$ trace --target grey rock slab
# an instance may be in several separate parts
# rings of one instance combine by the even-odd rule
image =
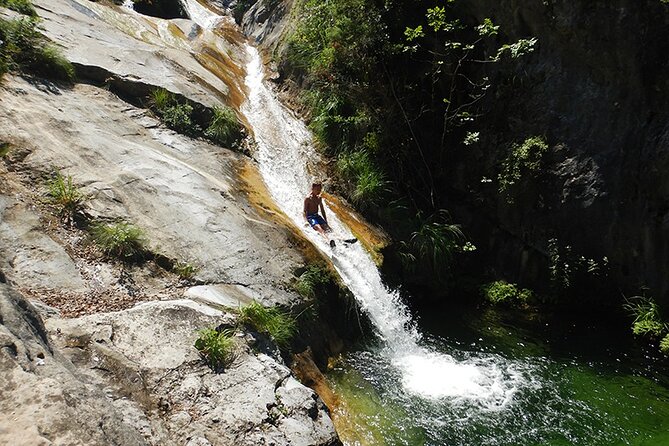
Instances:
[[[75,264],[63,247],[47,235],[39,219],[39,215],[21,200],[14,197],[0,195],[0,267],[12,282],[17,286],[36,289],[48,289],[59,288],[74,291],[81,291],[85,289],[85,285]]]
[[[40,26],[46,35],[61,47],[67,59],[79,66],[88,76],[99,77],[98,81],[104,81],[105,76],[113,77],[119,81],[138,84],[137,92],[146,93],[151,85],[161,87],[209,107],[226,103],[231,88],[214,73],[205,68],[196,58],[198,49],[205,46],[214,47],[232,63],[231,57],[236,54],[233,45],[224,40],[216,38],[212,31],[203,30],[190,20],[167,20],[140,15],[132,10],[84,0],[35,0],[38,14],[44,19]]]
[[[65,350],[77,368],[89,370],[89,379],[101,387],[110,388],[110,397],[121,394],[140,405],[147,417],[129,416],[137,427],[140,420],[149,419],[150,425],[142,429],[147,432],[165,432],[160,444],[184,444],[243,445],[253,446],[274,444],[311,445],[337,444],[337,438],[327,410],[313,392],[292,378],[288,368],[267,355],[254,353],[238,338],[236,360],[221,373],[214,373],[203,363],[193,345],[199,329],[233,321],[233,317],[206,306],[188,300],[145,303],[121,312],[87,316],[74,320],[49,319],[47,325],[58,346]],[[161,417],[146,408],[161,407]],[[281,403],[287,406],[283,411],[276,409]]]
[[[0,283],[0,374],[3,378],[3,383],[0,387],[0,444],[15,445],[38,445],[59,444],[82,445],[149,445],[137,430],[125,422],[124,417],[109,401],[102,390],[88,383],[50,342],[40,316],[31,304],[7,285]]]
[[[276,287],[291,276],[293,270],[304,262],[300,253],[294,249],[288,235],[273,222],[264,220],[238,192],[238,167],[245,161],[242,156],[200,140],[192,139],[163,128],[145,127],[147,112],[128,105],[106,90],[82,83],[68,89],[42,90],[20,78],[7,77],[0,96],[4,106],[0,110],[0,137],[9,136],[32,151],[23,162],[27,169],[50,171],[57,168],[70,175],[88,197],[87,206],[90,215],[112,219],[123,219],[145,229],[150,248],[169,257],[187,261],[198,267],[196,277],[205,282],[242,284],[258,293],[264,302],[289,304],[297,297]]]

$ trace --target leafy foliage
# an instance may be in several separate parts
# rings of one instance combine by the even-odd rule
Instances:
[[[37,14],[30,0],[0,0],[0,6],[5,7],[9,9],[31,17],[36,17]]]
[[[176,261],[172,267],[172,271],[176,274],[182,279],[190,281],[194,278],[198,271],[197,267],[193,264],[189,262],[185,261]]]
[[[403,249],[402,258],[406,268],[410,270],[415,269],[420,265],[427,266],[430,272],[437,277],[441,277],[440,273],[449,265],[453,255],[460,249],[460,243],[464,238],[459,226],[449,222],[448,213],[440,212],[421,222],[417,230],[412,233],[409,241],[400,243]]]
[[[287,348],[297,331],[297,327],[296,320],[289,314],[275,307],[268,308],[256,302],[250,304],[240,309],[240,322],[254,327],[258,332],[268,334],[280,348]]]
[[[310,113],[310,127],[318,144],[325,153],[336,160],[337,186],[344,196],[363,208],[369,217],[382,219],[393,238],[404,241],[405,265],[434,264],[434,254],[444,260],[449,257],[441,254],[451,251],[453,233],[441,222],[427,225],[420,219],[413,218],[416,214],[436,215],[449,204],[444,192],[452,176],[452,166],[459,151],[479,141],[480,135],[472,125],[484,111],[484,99],[491,88],[484,69],[502,57],[510,61],[532,50],[535,41],[509,43],[497,58],[502,31],[488,17],[481,23],[471,23],[471,17],[461,13],[451,0],[435,3],[410,0],[389,0],[382,2],[371,0],[295,0],[294,15],[299,21],[288,38],[281,62],[284,71],[301,85],[303,93],[301,100]],[[402,203],[402,209],[394,203]]]
[[[236,343],[230,331],[218,331],[212,328],[200,330],[199,336],[194,345],[195,347],[205,359],[213,370],[219,371],[229,366],[234,360],[236,356],[235,352],[236,348]]]
[[[639,336],[660,337],[663,333],[667,331],[667,326],[662,321],[658,306],[652,298],[644,296],[635,296],[628,299],[622,307],[634,318],[632,325],[632,330],[634,334]]]
[[[533,295],[532,291],[527,289],[522,289],[515,285],[502,280],[489,283],[482,288],[483,295],[487,301],[494,304],[509,303],[525,303],[532,299]]]
[[[59,215],[63,221],[72,224],[75,215],[80,209],[84,199],[83,195],[75,185],[71,176],[63,176],[59,171],[53,180],[48,183],[48,188],[50,200],[56,207]]]
[[[213,107],[213,116],[208,127],[205,131],[205,135],[210,139],[220,145],[225,146],[231,146],[238,142],[242,134],[241,130],[241,126],[233,110],[228,107]]]
[[[190,104],[184,102],[180,102],[176,95],[162,88],[156,88],[151,91],[149,101],[152,108],[160,117],[166,126],[180,133],[191,135],[196,134],[200,129],[194,122],[192,118],[193,108]]]
[[[588,290],[591,285],[607,277],[609,272],[609,261],[606,256],[600,259],[588,258],[574,252],[571,245],[561,245],[557,239],[553,238],[548,240],[548,252],[550,261],[549,270],[552,289],[556,295],[562,295],[571,293],[576,290]]]
[[[228,107],[213,107],[212,116],[204,133],[194,118],[194,109],[191,104],[180,99],[174,94],[162,88],[156,88],[151,91],[149,97],[149,105],[168,127],[180,133],[192,136],[204,136],[213,142],[222,146],[233,147],[240,140],[243,135],[242,127],[233,110]]]
[[[387,181],[385,179],[385,175],[372,160],[368,152],[364,150],[358,151],[344,152],[339,155],[336,166],[339,173],[344,180],[344,184],[349,195],[353,202],[359,205],[368,205],[372,203],[376,203],[381,197],[386,188]]]
[[[135,257],[145,252],[145,235],[143,230],[127,222],[119,222],[109,224],[101,223],[91,226],[91,235],[95,243],[105,254],[125,259]]]
[[[502,162],[502,167],[501,172],[498,177],[500,192],[506,192],[514,185],[521,181],[524,175],[536,175],[541,167],[544,156],[548,151],[548,146],[542,137],[532,137],[527,139],[521,144],[514,144],[508,156]]]
[[[663,338],[660,343],[659,348],[660,346],[660,351],[666,355],[669,355],[669,334],[668,334],[663,337]]]
[[[40,34],[36,28],[37,20],[33,18],[24,18],[17,20],[0,20],[0,75],[10,70],[25,70],[49,78],[71,82],[75,80],[75,70],[71,63],[64,58],[56,47],[50,44]]]

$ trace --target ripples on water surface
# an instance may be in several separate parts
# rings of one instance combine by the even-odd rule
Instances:
[[[406,372],[384,359],[383,346],[368,346],[343,358],[329,375],[331,383],[344,402],[335,412],[353,426],[342,435],[348,445],[501,445],[593,445],[669,446],[669,395],[666,371],[660,372],[661,363],[624,357],[627,345],[621,345],[603,335],[593,340],[586,350],[598,346],[603,351],[584,352],[584,345],[572,345],[579,355],[564,355],[570,344],[581,341],[579,336],[562,337],[560,347],[547,345],[542,334],[505,325],[497,317],[488,318],[495,310],[489,310],[482,315],[467,313],[469,327],[461,319],[460,326],[444,330],[444,324],[457,325],[454,319],[426,325],[425,330],[439,331],[443,336],[426,337],[421,343],[423,348],[452,356],[456,364],[470,365],[474,368],[462,376],[439,363],[418,363],[422,369],[417,389],[407,383]],[[475,370],[498,371],[480,379],[496,382],[480,389],[466,387]],[[462,395],[452,390],[464,384]],[[614,353],[619,348],[618,355],[604,354],[607,349]]]

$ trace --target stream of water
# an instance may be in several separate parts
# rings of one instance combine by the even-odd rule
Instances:
[[[265,82],[264,66],[256,48],[246,45],[248,60],[246,82],[248,97],[241,110],[253,130],[256,144],[255,157],[266,185],[276,203],[314,245],[330,258],[338,272],[372,322],[377,336],[374,341],[347,355],[331,375],[332,384],[345,402],[342,406],[352,426],[351,431],[341,434],[349,444],[460,445],[595,445],[614,444],[669,445],[669,393],[659,377],[648,377],[632,368],[621,370],[603,363],[551,357],[550,351],[540,348],[542,341],[526,336],[499,320],[486,320],[474,315],[419,325],[397,292],[386,287],[373,260],[360,244],[331,248],[303,221],[302,204],[313,180],[323,180],[321,172],[309,167],[319,158],[306,126],[283,106]],[[185,0],[193,20],[206,29],[215,26],[221,18],[195,0]],[[328,211],[329,221],[338,237],[349,238],[353,235],[333,211]],[[466,330],[454,330],[466,320],[473,322]]]

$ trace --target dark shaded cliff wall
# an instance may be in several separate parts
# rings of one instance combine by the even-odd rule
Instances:
[[[466,212],[459,212],[478,239],[481,252],[491,259],[491,266],[516,280],[540,287],[547,280],[549,238],[557,238],[559,245],[571,245],[575,255],[600,259],[605,256],[610,260],[611,270],[608,291],[619,295],[600,298],[616,300],[623,293],[638,293],[642,287],[650,287],[648,294],[669,305],[669,102],[669,7],[658,0],[555,1],[486,0],[466,3],[466,10],[478,20],[491,16],[510,39],[538,37],[537,49],[515,66],[500,65],[489,73],[497,94],[490,97],[489,109],[481,124],[482,143],[459,160],[453,171],[453,186],[463,192]],[[513,204],[497,193],[496,183],[481,183],[482,176],[495,177],[495,165],[510,144],[534,135],[544,135],[551,148],[546,167],[537,181],[526,183]]]

